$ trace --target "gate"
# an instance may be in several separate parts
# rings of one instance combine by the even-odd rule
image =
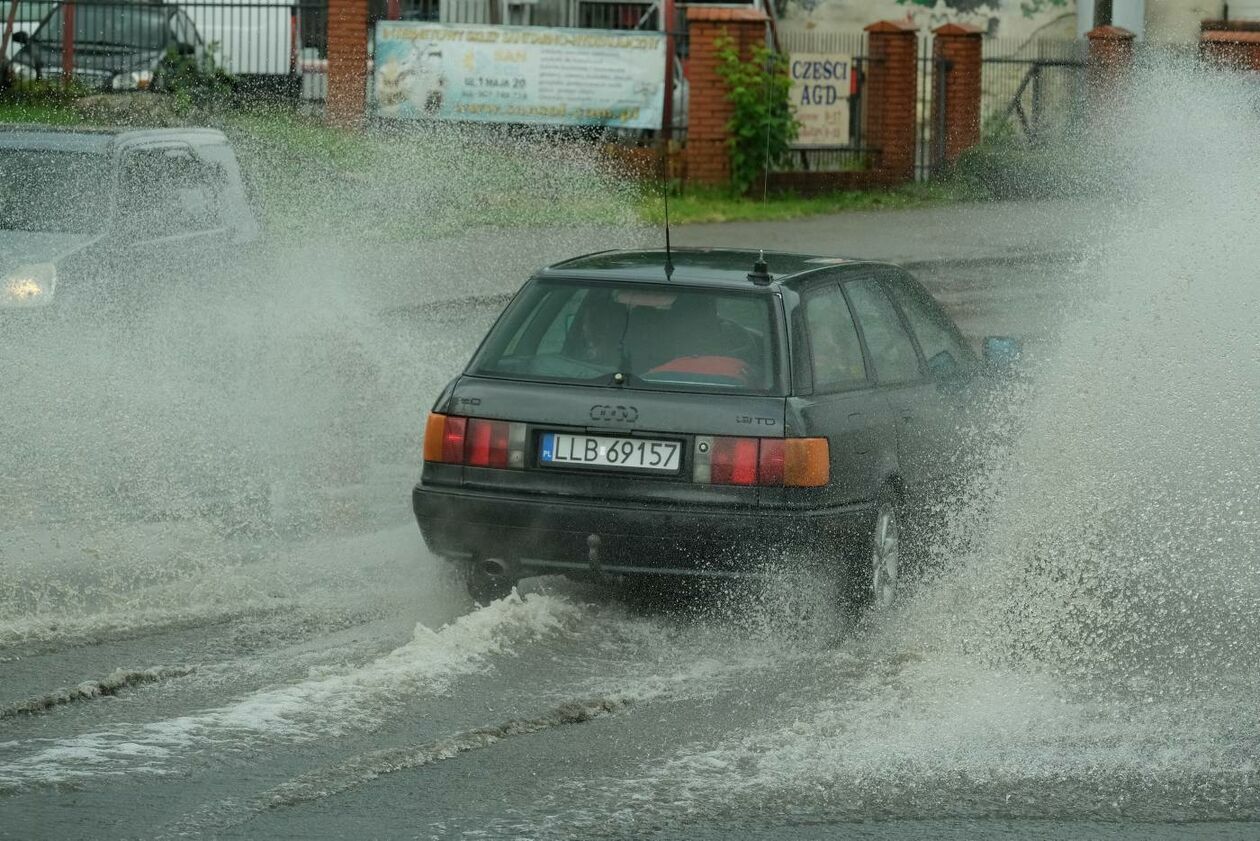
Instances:
[[[1021,43],[997,39],[985,42],[982,69],[982,137],[987,140],[1016,139],[1032,144],[1051,142],[1071,129],[1079,117],[1084,99],[1085,43],[1076,41],[1043,39]]]

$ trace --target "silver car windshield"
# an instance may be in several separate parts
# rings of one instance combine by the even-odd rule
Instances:
[[[107,159],[102,155],[88,153],[22,149],[0,149],[0,229],[42,232],[93,233],[101,228],[108,212],[109,188]]]

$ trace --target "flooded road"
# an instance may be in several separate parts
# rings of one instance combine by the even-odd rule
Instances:
[[[329,431],[327,456],[355,467],[354,481],[301,501],[270,490],[268,527],[250,523],[254,508],[227,514],[193,499],[183,516],[117,516],[120,496],[99,507],[75,493],[38,501],[4,533],[5,594],[0,640],[0,836],[18,839],[93,837],[339,838],[355,833],[379,838],[828,837],[1037,837],[1066,838],[1255,837],[1260,805],[1253,627],[1235,627],[1241,660],[1213,667],[1211,683],[1096,664],[1075,673],[1053,657],[996,657],[969,634],[998,633],[965,604],[984,583],[962,579],[927,587],[898,612],[842,637],[829,628],[783,625],[770,598],[648,601],[555,579],[530,580],[521,595],[478,609],[422,546],[406,503],[418,465],[418,428],[370,450],[399,453],[397,462],[376,463],[349,446],[365,429]],[[919,273],[976,337],[994,323],[1036,336],[1070,266],[1044,264],[936,268]],[[432,348],[434,358],[407,376],[416,402],[399,408],[417,428],[428,396],[457,370],[501,305],[477,298],[374,314],[375,364],[382,348]],[[294,397],[305,412],[331,396],[370,399],[370,384],[350,378],[330,393],[308,383]],[[1090,650],[1087,632],[1076,629],[1073,644]],[[1170,661],[1177,670],[1196,658],[1180,652]]]

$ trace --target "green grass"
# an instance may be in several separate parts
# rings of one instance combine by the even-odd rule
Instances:
[[[900,188],[837,192],[819,196],[805,197],[789,194],[771,194],[765,199],[734,195],[728,191],[719,189],[689,188],[670,197],[670,224],[731,222],[738,221],[776,221],[852,211],[893,210],[935,205],[978,198],[975,192],[963,184],[944,181],[909,185]],[[663,205],[659,191],[645,192],[638,208],[640,216],[649,223],[661,224],[664,214]]]
[[[269,230],[310,235],[326,227],[334,235],[375,242],[404,242],[488,227],[538,227],[604,223],[613,225],[633,222],[639,186],[615,180],[609,171],[590,166],[594,154],[588,146],[565,148],[522,141],[498,131],[446,125],[362,132],[325,127],[317,118],[278,111],[242,111],[225,115],[220,126],[230,135],[261,202]]]
[[[80,124],[85,122],[84,115],[70,105],[29,103],[23,102],[9,102],[0,100],[0,123],[29,123],[59,125]]]
[[[268,229],[278,233],[327,234],[377,242],[399,242],[487,227],[537,227],[598,224],[609,225],[660,224],[664,217],[660,191],[655,184],[629,182],[594,164],[595,151],[576,142],[529,142],[499,129],[436,125],[427,129],[362,132],[328,127],[317,117],[280,109],[244,109],[182,116],[172,111],[163,121],[219,126],[231,137]],[[772,195],[765,201],[711,188],[690,188],[670,196],[671,223],[785,220],[850,211],[911,208],[977,198],[976,192],[959,182],[936,182],[883,190],[837,192],[820,196]],[[0,121],[66,125],[100,121],[54,93],[43,100],[29,96],[0,102]]]

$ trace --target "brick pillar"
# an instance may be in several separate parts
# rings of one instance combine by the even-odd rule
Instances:
[[[1086,33],[1089,44],[1087,59],[1086,77],[1091,105],[1099,116],[1105,115],[1110,109],[1117,89],[1123,84],[1133,63],[1134,47],[1134,33],[1122,28],[1109,25],[1100,25]]]
[[[717,73],[718,62],[716,42],[724,33],[733,39],[745,57],[750,56],[753,45],[763,44],[768,17],[761,11],[749,8],[690,6],[687,10],[689,38],[689,56],[687,67],[689,86],[688,120],[686,150],[686,177],[689,183],[720,185],[730,182],[730,159],[727,124],[733,113],[725,83]]]
[[[885,184],[898,184],[913,181],[915,174],[917,103],[918,36],[915,24],[902,20],[876,22],[865,27],[868,37],[868,62],[864,92],[867,144],[879,150],[875,167],[877,180]]]
[[[1260,31],[1249,30],[1205,29],[1200,34],[1200,55],[1207,62],[1232,69],[1260,71]]]
[[[944,86],[936,86],[936,91],[944,91],[944,97],[932,96],[932,126],[937,127],[944,126],[944,138],[939,147],[943,154],[943,164],[953,165],[964,151],[979,143],[982,57],[982,30],[972,25],[949,23],[934,29],[933,52],[937,73],[945,72]],[[947,70],[942,69],[942,61],[947,63]]]
[[[330,124],[346,126],[356,125],[364,119],[366,112],[366,85],[368,33],[368,0],[329,0],[327,31],[327,74],[326,119]]]

